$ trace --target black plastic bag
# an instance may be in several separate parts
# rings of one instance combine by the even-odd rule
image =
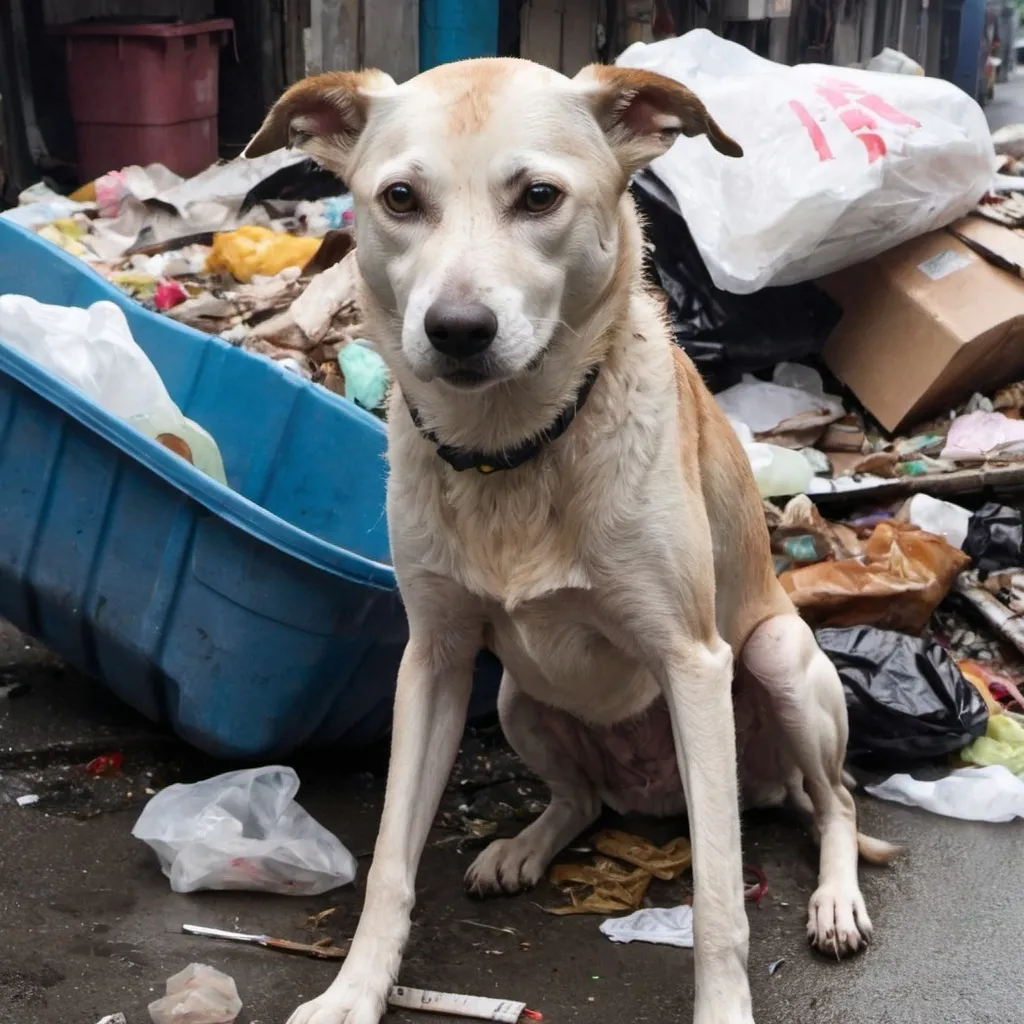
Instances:
[[[849,757],[900,760],[931,759],[960,750],[987,729],[988,710],[981,696],[963,676],[952,657],[936,643],[900,633],[868,627],[822,629],[816,633],[818,643],[837,668],[844,688],[850,724]]]
[[[993,572],[1024,566],[1024,523],[1020,512],[1012,508],[994,503],[987,503],[971,517],[962,550],[971,557],[973,563],[983,577]]]
[[[289,201],[314,201],[344,194],[349,190],[334,173],[323,168],[308,158],[278,170],[256,184],[244,197],[239,211],[243,214],[259,203],[276,200]]]
[[[651,283],[665,291],[676,341],[687,352],[712,390],[718,391],[739,381],[743,373],[765,370],[782,361],[799,360],[818,353],[842,312],[832,299],[811,283],[768,288],[749,295],[737,295],[715,287],[672,193],[651,170],[645,170],[633,176],[631,193],[646,223],[646,235],[654,251],[648,253],[646,270]]]

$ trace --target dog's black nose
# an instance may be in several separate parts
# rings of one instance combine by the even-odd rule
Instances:
[[[488,348],[497,334],[498,322],[494,312],[488,307],[480,303],[462,303],[439,299],[430,306],[425,315],[424,328],[430,342],[438,351],[454,359],[465,359],[480,353]]]

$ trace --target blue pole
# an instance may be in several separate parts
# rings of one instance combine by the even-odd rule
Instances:
[[[499,0],[420,0],[420,71],[426,70],[440,64],[466,58],[496,56],[498,39]]]

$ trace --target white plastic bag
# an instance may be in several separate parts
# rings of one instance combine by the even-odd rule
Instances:
[[[925,70],[921,65],[902,52],[886,46],[876,55],[869,60],[865,66],[866,70],[876,72],[895,74],[906,74],[920,76],[925,76]]]
[[[893,775],[877,785],[865,787],[867,793],[881,799],[913,807],[920,807],[936,814],[963,820],[1001,823],[1024,817],[1024,780],[1014,776],[1003,764],[985,767],[960,769],[937,781],[923,781],[906,774]]]
[[[357,872],[357,862],[336,837],[314,820],[294,799],[300,785],[297,775],[290,767],[272,766],[226,773],[192,785],[177,784],[164,789],[148,802],[131,833],[156,851],[164,874],[170,879],[172,891],[184,893],[205,889],[242,889],[301,895],[316,895],[353,882]]]
[[[820,65],[783,66],[762,58],[743,47],[700,28],[678,38],[650,44],[635,43],[618,58],[617,64],[660,72],[686,85],[701,99],[723,130],[743,147],[744,157],[733,160],[715,151],[703,137],[682,138],[651,166],[673,193],[716,286],[744,295],[766,286],[801,282],[855,264],[966,214],[988,190],[995,173],[995,154],[985,117],[977,103],[953,84],[934,78],[888,74]]]
[[[622,918],[611,918],[600,924],[600,931],[613,942],[620,943],[640,942],[686,948],[693,948],[694,943],[693,926],[693,911],[691,906],[682,905],[672,908],[644,908]]]
[[[789,422],[810,415],[821,418],[826,422],[842,417],[845,411],[841,399],[825,394],[821,376],[812,368],[797,364],[779,363],[775,368],[771,382],[763,381],[751,374],[745,374],[740,383],[714,395],[715,401],[730,420],[743,423],[755,435],[770,433],[785,426]]]
[[[226,483],[222,459],[214,439],[199,425],[184,417],[170,397],[154,365],[133,338],[124,312],[111,301],[98,301],[87,309],[43,304],[25,295],[0,294],[0,342],[23,354],[86,395],[104,409],[130,423],[136,429],[171,449],[222,484]]]

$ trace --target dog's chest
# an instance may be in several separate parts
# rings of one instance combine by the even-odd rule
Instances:
[[[541,702],[563,710],[587,722],[606,726],[643,712],[658,695],[658,687],[652,675],[631,650],[624,649],[611,638],[616,630],[607,628],[594,592],[567,589],[524,603],[510,611],[495,607],[492,616],[492,646],[520,688]]]
[[[494,480],[495,488],[479,487],[479,480],[459,478],[446,491],[434,491],[426,519],[430,526],[416,558],[421,566],[453,580],[475,596],[509,610],[567,589],[588,589],[591,585],[589,559],[582,531],[571,512],[571,503],[548,487],[518,488]]]

